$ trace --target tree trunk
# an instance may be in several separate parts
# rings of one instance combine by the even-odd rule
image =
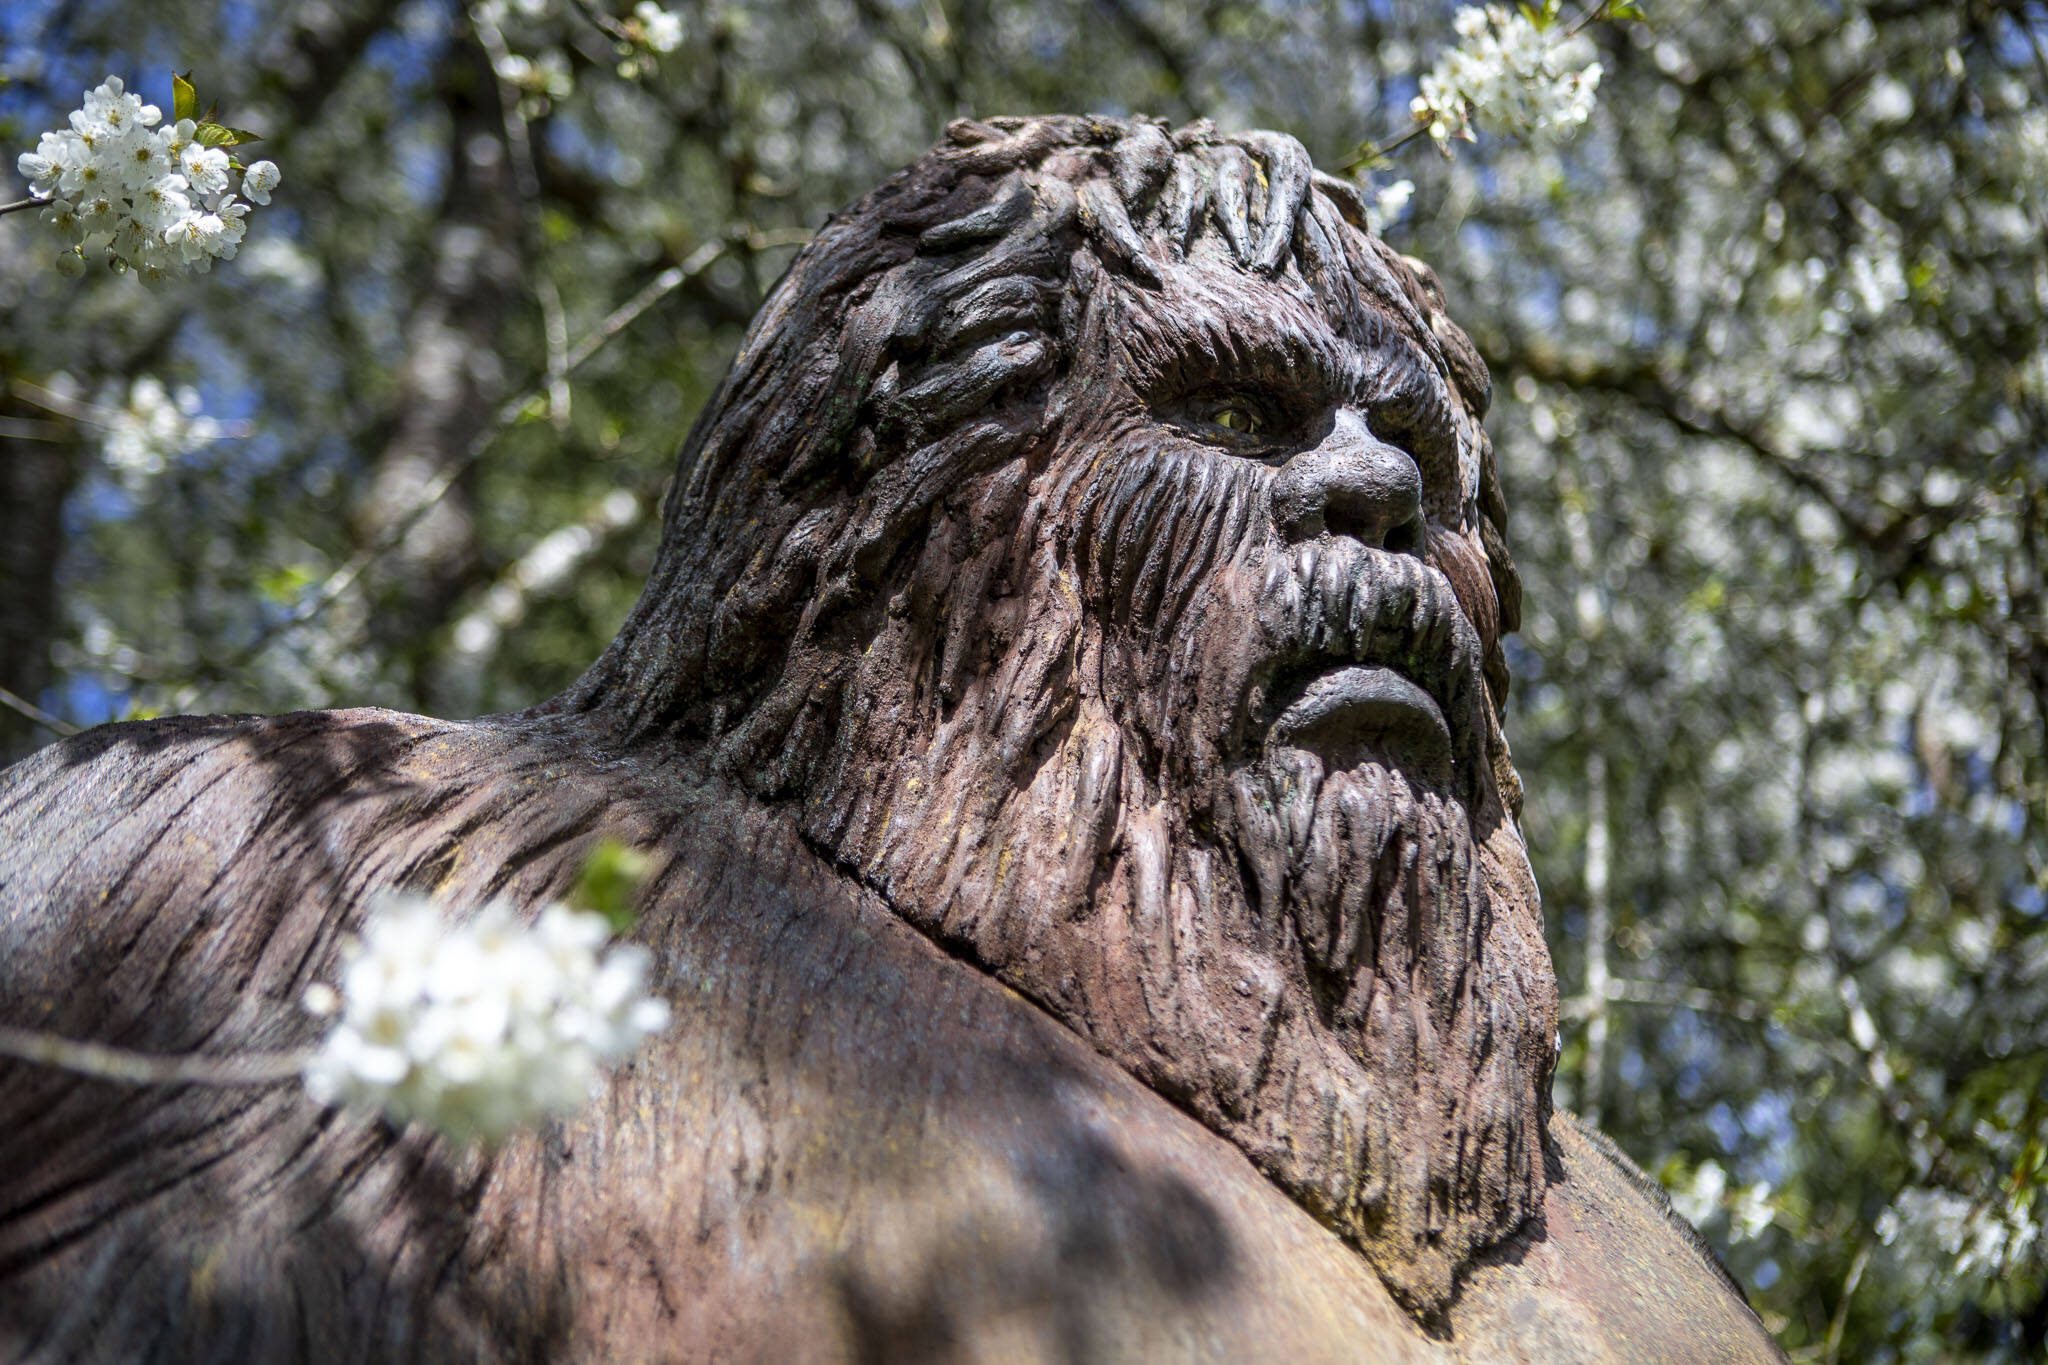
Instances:
[[[0,423],[17,424],[24,434],[0,434],[0,687],[38,706],[51,677],[50,647],[57,627],[56,570],[62,556],[63,508],[77,474],[80,449],[76,428],[20,401],[0,387]],[[10,763],[52,737],[49,729],[9,708],[0,707],[0,764]]]

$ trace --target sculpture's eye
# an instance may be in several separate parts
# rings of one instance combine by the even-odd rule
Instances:
[[[1241,456],[1270,460],[1298,442],[1304,434],[1304,423],[1293,409],[1297,406],[1291,395],[1249,391],[1238,384],[1171,396],[1154,403],[1154,409],[1165,421],[1186,436]]]
[[[1248,436],[1262,435],[1266,424],[1257,414],[1244,405],[1226,405],[1214,410],[1209,419],[1212,424],[1227,430]]]

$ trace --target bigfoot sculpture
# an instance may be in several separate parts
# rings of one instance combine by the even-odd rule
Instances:
[[[422,888],[455,903],[558,892],[598,838],[623,838],[654,857],[639,932],[655,950],[678,1025],[580,1119],[482,1156],[318,1111],[293,1090],[134,1092],[22,1067],[0,1068],[0,1344],[57,1357],[1117,1355],[1746,1359],[1772,1352],[1741,1298],[1646,1182],[1601,1140],[1548,1113],[1557,1003],[1499,718],[1518,597],[1486,435],[1487,375],[1425,270],[1377,241],[1352,196],[1285,137],[1097,118],[957,123],[945,143],[825,227],[775,291],[685,449],[649,587],[605,656],[563,696],[529,713],[460,724],[371,711],[110,726],[49,749],[0,781],[0,1021],[153,1050],[279,1047],[305,1038],[294,1002],[379,888]]]

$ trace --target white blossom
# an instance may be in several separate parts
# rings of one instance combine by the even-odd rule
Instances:
[[[83,230],[77,207],[68,201],[57,201],[40,213],[41,222],[48,231],[67,243],[75,243]]]
[[[268,205],[271,195],[281,179],[279,168],[271,161],[261,160],[248,167],[243,176],[242,193],[247,200],[259,205]]]
[[[1706,1223],[1720,1211],[1728,1188],[1727,1174],[1718,1162],[1708,1159],[1700,1164],[1686,1183],[1670,1191],[1671,1205],[1685,1219],[1696,1226]]]
[[[111,146],[107,156],[123,191],[131,195],[174,175],[179,168],[163,137],[138,129],[132,134],[119,139]]]
[[[280,177],[275,164],[261,160],[239,176],[227,150],[201,142],[197,123],[188,118],[163,126],[161,110],[127,91],[118,77],[109,77],[68,116],[66,128],[41,133],[34,151],[21,154],[15,163],[34,198],[50,201],[39,217],[58,243],[54,266],[66,276],[81,274],[86,263],[97,260],[152,287],[180,274],[206,272],[214,260],[233,258],[245,234],[249,203],[266,204]]]
[[[105,142],[101,144],[102,150],[96,153],[90,143],[74,134],[79,153],[65,164],[59,180],[58,191],[68,197],[80,197],[103,192],[112,181],[106,176],[107,166],[104,152]]]
[[[158,237],[188,217],[192,210],[192,200],[185,194],[186,183],[179,175],[165,175],[133,196],[130,209],[131,219],[150,234]]]
[[[193,119],[180,119],[165,129],[163,140],[166,151],[174,161],[181,159],[187,147],[193,143],[197,135],[197,125]]]
[[[651,955],[634,945],[604,948],[611,932],[602,916],[550,903],[529,928],[507,901],[490,901],[465,923],[450,923],[435,902],[417,895],[388,894],[375,903],[363,938],[347,951],[339,987],[309,992],[308,1009],[338,1015],[336,1025],[304,1069],[307,1090],[319,1101],[381,1111],[396,1122],[419,1121],[459,1141],[493,1141],[538,1120],[575,1111],[592,1096],[605,1064],[623,1060],[668,1022],[668,1006],[645,992]]]
[[[17,161],[18,171],[29,183],[31,192],[37,196],[48,197],[54,194],[62,177],[81,156],[83,150],[74,134],[51,131],[42,133],[36,151],[22,154]]]
[[[151,374],[135,378],[121,404],[106,423],[106,434],[101,447],[101,458],[123,485],[133,491],[164,470],[174,459],[230,434],[224,424],[203,414],[199,392],[187,384],[173,389]]]
[[[226,189],[229,181],[229,159],[227,153],[216,147],[206,147],[195,142],[185,148],[178,162],[178,167],[195,192],[202,194],[216,194]]]
[[[633,15],[637,25],[640,42],[648,49],[659,54],[674,53],[681,45],[684,34],[683,23],[680,17],[651,0],[641,0],[634,8]]]
[[[1401,217],[1415,190],[1414,181],[1403,178],[1378,188],[1366,207],[1369,228],[1376,233],[1382,232]]]
[[[1441,146],[1454,137],[1472,141],[1475,127],[1538,141],[1567,135],[1590,116],[1602,68],[1591,56],[1591,42],[1553,22],[1541,26],[1525,13],[1493,5],[1460,9],[1453,24],[1464,43],[1442,55],[1434,68],[1420,79],[1420,93],[1412,102],[1413,113]]]
[[[160,121],[161,115],[157,106],[144,104],[139,96],[125,91],[124,84],[119,77],[109,76],[99,87],[86,93],[84,106],[69,117],[75,131],[88,136],[116,138],[130,131],[151,128]]]
[[[246,222],[249,206],[230,195],[223,195],[217,202],[212,216],[220,221],[219,244],[215,254],[224,259],[232,259],[236,254],[240,243],[246,234]]]

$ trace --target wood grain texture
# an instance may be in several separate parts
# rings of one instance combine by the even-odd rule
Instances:
[[[1556,1003],[1498,710],[1518,599],[1482,415],[1487,379],[1428,276],[1365,233],[1355,199],[1286,139],[1100,118],[974,122],[821,231],[772,296],[686,448],[648,591],[602,660],[565,695],[529,713],[458,724],[368,710],[108,726],[46,750],[0,777],[0,1021],[150,1051],[284,1049],[314,1034],[295,1004],[384,887],[534,903],[562,891],[600,838],[650,854],[640,925],[678,1022],[576,1120],[467,1158],[275,1090],[128,1089],[0,1063],[0,1349],[34,1359],[1770,1358],[1769,1338],[1640,1173],[1547,1108]]]
[[[1755,1321],[1647,1197],[1570,1130],[1560,1130],[1550,1218],[1512,1257],[1475,1270],[1445,1332],[1424,1334],[1359,1258],[1221,1140],[984,973],[941,951],[812,853],[790,819],[687,772],[607,754],[572,725],[458,725],[366,710],[264,719],[174,720],[107,728],[48,749],[8,774],[3,821],[7,1019],[148,1050],[275,1048],[308,1041],[314,1026],[293,1008],[374,885],[420,885],[456,898],[559,891],[598,837],[637,839],[658,857],[639,937],[656,949],[679,1022],[588,1114],[480,1159],[320,1110],[295,1091],[129,1090],[24,1067],[0,1068],[0,1353],[36,1360],[1042,1358],[1501,1359],[1500,1341],[1529,1343],[1524,1359],[1634,1359],[1652,1341],[1674,1359],[1752,1359],[1768,1350]]]

